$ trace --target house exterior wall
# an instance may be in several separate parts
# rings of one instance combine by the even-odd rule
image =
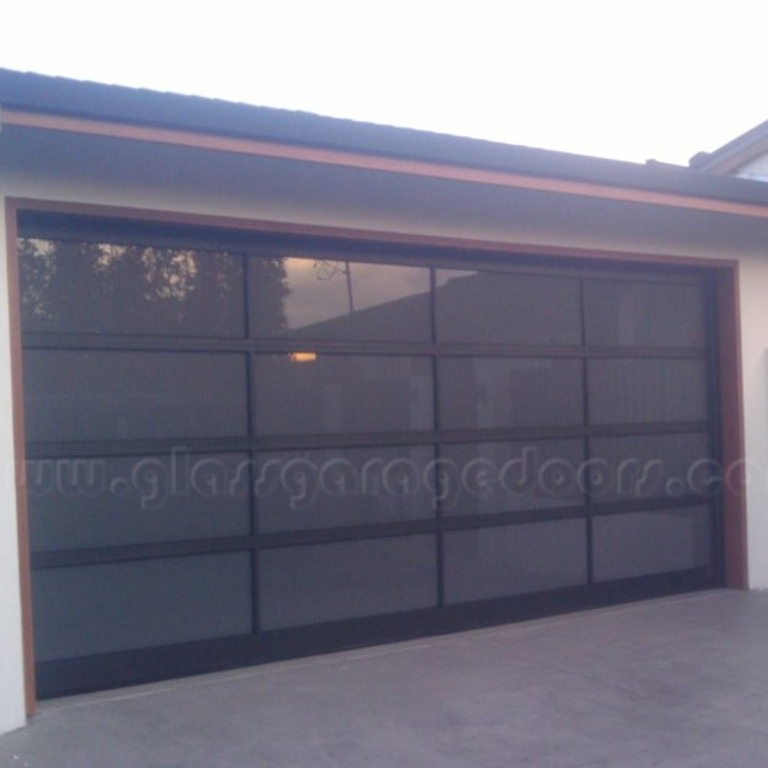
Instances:
[[[25,715],[19,557],[16,507],[17,501],[14,474],[15,459],[14,448],[11,355],[11,339],[9,322],[8,287],[5,217],[5,206],[0,204],[0,412],[2,416],[0,420],[0,733],[23,725]]]
[[[764,253],[740,259],[740,292],[742,348],[742,372],[745,430],[745,442],[749,575],[749,586],[754,589],[768,589],[768,303],[765,299],[768,285],[768,256]]]
[[[740,178],[750,179],[764,182],[768,181],[768,153],[751,161],[740,168],[732,174]]]
[[[745,432],[749,529],[748,548],[750,567],[750,586],[759,589],[768,588],[768,470],[768,389],[765,384],[768,371],[768,306],[765,301],[765,289],[768,279],[768,265],[764,253],[751,258],[746,257],[741,260],[741,285],[740,289],[742,334],[743,380],[745,407]],[[768,182],[768,153],[747,163],[731,174],[739,178]]]
[[[736,217],[690,212],[676,213],[645,206],[534,195],[518,199],[518,193],[483,186],[409,179],[403,177],[266,162],[167,150],[156,147],[96,143],[92,150],[79,140],[69,144],[67,153],[26,150],[30,155],[0,155],[0,200],[20,198],[114,206],[210,216],[221,216],[502,242],[613,250],[669,256],[738,260],[741,269],[742,353],[746,431],[746,459],[753,472],[748,488],[750,583],[753,588],[768,588],[768,382],[768,308],[764,288],[768,286],[767,223],[757,221],[746,234]],[[11,417],[0,419],[0,465],[3,469],[0,523],[0,733],[24,724],[23,664],[19,567],[16,522],[16,494],[12,480],[15,457]],[[5,205],[0,210],[0,413],[12,414],[10,309],[7,270]],[[126,150],[122,161],[109,151]]]

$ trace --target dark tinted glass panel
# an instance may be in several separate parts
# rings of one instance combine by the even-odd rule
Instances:
[[[576,360],[477,358],[457,358],[442,359],[439,364],[440,404],[441,426],[447,429],[467,429],[581,424],[583,420],[582,375],[582,363]]]
[[[707,419],[707,366],[704,360],[634,360],[594,360],[589,362],[589,396],[591,421],[596,424],[698,421]]]
[[[245,356],[231,354],[128,352],[29,351],[25,354],[26,420],[28,438],[32,440],[94,440],[234,436],[245,434],[247,428]]]
[[[317,355],[308,352],[309,359],[299,360],[297,355],[258,355],[254,359],[256,429],[259,434],[327,434],[334,433],[427,430],[433,427],[433,390],[431,361],[427,358]]]
[[[242,552],[38,570],[33,575],[33,597],[37,661],[45,661],[249,633],[252,628],[250,555]]]
[[[257,492],[259,529],[264,532],[389,523],[429,518],[435,516],[434,481],[430,463],[435,459],[432,447],[382,447],[373,449],[341,449],[261,454],[257,461]]]
[[[446,602],[454,603],[494,598],[579,585],[587,583],[586,526],[584,520],[561,520],[447,533],[444,541]]]
[[[716,490],[717,467],[709,457],[708,439],[705,434],[692,433],[604,438],[595,438],[590,441],[592,457],[588,466],[590,492],[594,500],[602,502],[640,498],[678,497],[691,494],[708,495]]]
[[[580,488],[579,473],[584,459],[583,442],[579,440],[461,444],[444,446],[441,455],[441,510],[448,515],[489,514],[516,510],[558,507],[583,503],[584,495]]]
[[[168,456],[31,460],[27,465],[28,499],[32,549],[38,551],[188,540],[250,534],[248,455],[200,455],[178,452]]]
[[[708,566],[711,561],[711,512],[706,506],[685,509],[643,512],[595,517],[593,524],[594,575],[596,580],[603,581],[685,570]]]
[[[252,319],[254,335],[269,337],[295,336],[303,339],[428,341],[431,337],[430,291],[429,269],[424,268],[366,263],[332,259],[314,259],[287,257],[258,257],[251,261]]]
[[[585,285],[585,315],[587,343],[598,345],[680,347],[704,347],[706,339],[703,289],[699,286],[604,280],[586,280]]]
[[[263,630],[318,623],[436,606],[437,601],[436,564],[436,544],[433,535],[420,535],[408,537],[305,546],[288,549],[263,550],[259,555],[261,622]]]
[[[199,336],[244,336],[243,270],[241,257],[223,252],[176,248],[51,240],[23,239],[19,241],[20,259],[22,320],[25,330],[76,333]]]
[[[438,270],[436,295],[437,335],[439,341],[520,344],[579,344],[581,340],[580,299],[579,284],[576,279],[503,273],[450,270]]]

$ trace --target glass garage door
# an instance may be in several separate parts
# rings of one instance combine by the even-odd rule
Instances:
[[[205,231],[194,232],[94,221],[27,217],[19,240],[35,644],[40,695],[53,696],[483,625],[586,606],[717,585],[721,582],[717,426],[713,409],[710,300],[706,275],[694,271],[580,268],[537,260],[455,254]]]

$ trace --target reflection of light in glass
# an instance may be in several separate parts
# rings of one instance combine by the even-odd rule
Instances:
[[[290,354],[290,360],[293,362],[314,362],[317,358],[317,354],[313,352],[295,352]]]

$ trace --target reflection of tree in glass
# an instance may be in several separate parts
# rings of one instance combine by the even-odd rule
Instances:
[[[20,269],[22,315],[26,321],[34,323],[56,320],[51,314],[50,303],[47,299],[51,284],[55,277],[57,268],[56,245],[50,241],[21,238],[18,241],[18,250]]]
[[[190,299],[192,294],[197,288],[195,281],[199,271],[198,261],[199,257],[195,252],[184,250],[176,250],[108,244],[97,244],[99,252],[93,266],[94,272],[104,279],[113,275],[117,277],[117,271],[127,262],[134,261],[143,268],[140,274],[142,298],[147,302],[166,301],[182,303]]]
[[[230,334],[233,327],[242,327],[242,311],[233,299],[239,297],[242,302],[242,267],[240,259],[225,252],[162,247],[22,238],[19,242],[22,312],[26,330],[84,332],[173,333]]]
[[[340,274],[346,273],[348,267],[347,262],[341,261],[322,259],[315,259],[313,262],[313,268],[319,281],[331,279]]]
[[[354,305],[351,274],[351,264],[347,261],[316,259],[313,264],[318,280],[329,280],[341,274],[345,274],[347,285],[347,291],[350,315],[355,311]]]
[[[259,256],[251,260],[250,265],[255,330],[257,335],[270,336],[280,336],[288,330],[288,323],[285,303],[292,290],[288,287],[287,274],[284,257],[265,257]]]

